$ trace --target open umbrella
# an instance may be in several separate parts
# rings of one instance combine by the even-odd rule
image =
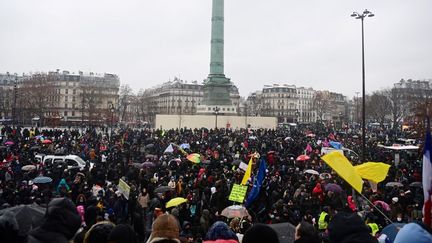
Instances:
[[[145,158],[150,159],[157,159],[158,156],[156,155],[151,154],[147,154],[145,157]]]
[[[325,185],[325,189],[326,191],[330,191],[338,193],[342,192],[343,190],[338,184],[330,183]]]
[[[31,165],[26,165],[22,167],[21,170],[26,171],[31,171],[37,168],[35,167],[37,166]]]
[[[14,142],[12,141],[6,141],[4,144],[4,145],[9,146],[14,145]]]
[[[196,153],[191,153],[193,154],[189,154],[186,158],[190,161],[194,163],[199,163],[201,162],[201,158],[200,154]]]
[[[53,142],[51,140],[47,139],[46,139],[42,141],[42,144],[50,144]]]
[[[389,187],[403,187],[403,184],[399,182],[389,182],[384,186]]]
[[[306,155],[301,155],[297,157],[296,160],[299,161],[305,161],[310,159],[310,157]]]
[[[227,218],[241,218],[250,217],[250,216],[247,210],[244,206],[236,205],[231,205],[233,206],[226,207],[221,213],[221,215],[226,217]]]
[[[328,179],[332,178],[331,174],[329,173],[322,173],[319,175],[320,179]]]
[[[413,187],[422,188],[423,186],[421,182],[413,182],[408,185],[411,187]]]
[[[42,147],[38,146],[33,146],[29,149],[33,151],[34,150],[38,150]]]
[[[183,149],[190,149],[190,144],[188,143],[184,143],[179,146],[179,147]]]
[[[311,133],[310,133],[305,136],[309,137],[315,137],[315,134]]]
[[[140,163],[132,163],[131,165],[136,168],[142,168],[142,164]]]
[[[146,147],[144,148],[149,149],[154,147],[154,144],[148,144],[144,146]]]
[[[37,177],[33,179],[33,183],[38,184],[45,184],[53,182],[51,181],[53,180],[49,177],[44,176],[40,176],[38,177]]]
[[[160,186],[153,191],[156,193],[162,193],[173,190],[171,187],[167,186]]]
[[[8,147],[4,146],[1,145],[0,148],[0,150],[5,149]]]
[[[181,197],[177,197],[172,199],[166,203],[166,208],[174,207],[182,204],[188,201],[187,200],[187,199]]]
[[[46,209],[35,204],[29,205],[21,205],[0,210],[0,216],[5,214],[9,212],[16,220],[18,224],[19,231],[19,235],[25,236],[33,228],[37,227],[41,221],[45,214]]]
[[[391,210],[389,205],[385,202],[380,200],[378,200],[374,202],[375,207],[376,206],[379,205],[384,209],[382,210],[389,211]]]
[[[232,162],[230,163],[234,166],[239,166],[241,162],[241,160],[237,159]]]
[[[319,172],[316,171],[311,169],[307,169],[309,170],[305,170],[304,173],[306,173],[314,175],[319,175]]]
[[[388,225],[382,229],[381,234],[384,234],[392,241],[390,242],[394,242],[395,239],[397,234],[401,228],[406,224],[403,223],[393,223]]]
[[[147,161],[147,162],[142,163],[142,167],[144,168],[148,168],[153,167],[156,165],[154,163],[150,162]]]

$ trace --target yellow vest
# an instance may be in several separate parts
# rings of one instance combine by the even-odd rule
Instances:
[[[372,231],[371,235],[373,236],[377,235],[376,234],[379,230],[379,226],[375,223],[369,223],[368,225],[372,230]]]
[[[325,218],[328,214],[327,213],[323,211],[320,215],[318,222],[318,228],[319,230],[323,230],[327,229],[328,224],[325,220]]]

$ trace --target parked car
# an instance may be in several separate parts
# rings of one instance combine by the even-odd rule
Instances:
[[[77,169],[82,170],[86,166],[87,162],[86,163],[83,159],[76,155],[63,155],[65,156],[59,155],[49,155],[37,154],[35,157],[36,162],[41,164],[44,166],[51,166],[55,165],[59,163],[64,163],[66,164],[68,169]],[[94,164],[89,162],[88,163],[90,163],[90,168],[92,168]]]

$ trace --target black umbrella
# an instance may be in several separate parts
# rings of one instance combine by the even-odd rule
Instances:
[[[1,145],[0,148],[0,150],[6,149],[8,147]]]
[[[39,146],[34,146],[29,149],[31,150],[38,150],[42,148]]]
[[[277,224],[269,224],[269,226],[275,230],[278,236],[279,240],[280,243],[288,243],[294,242],[295,238],[295,228],[292,224],[288,223],[279,223]]]
[[[173,190],[171,187],[165,186],[161,186],[157,188],[153,191],[156,193],[162,193]]]
[[[30,205],[21,205],[0,210],[0,217],[8,212],[10,212],[15,218],[18,224],[19,230],[19,235],[27,235],[31,229],[37,227],[44,216],[46,209],[35,204]]]
[[[237,159],[235,160],[231,163],[233,166],[239,166],[242,161],[238,159]]]
[[[412,182],[412,184],[411,182],[409,186],[412,187],[422,188],[423,186],[421,182]]]
[[[147,149],[153,148],[154,146],[154,144],[148,144],[144,147]]]

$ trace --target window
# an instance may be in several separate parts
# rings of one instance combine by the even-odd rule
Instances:
[[[68,112],[66,111],[64,111],[64,116],[68,116]]]
[[[68,104],[66,102],[65,106],[66,110],[68,108]]]
[[[70,159],[66,159],[66,162],[68,166],[78,166],[78,163],[75,161]]]
[[[72,116],[75,116],[75,111],[72,111]]]
[[[68,89],[65,89],[65,94],[68,94]]]

